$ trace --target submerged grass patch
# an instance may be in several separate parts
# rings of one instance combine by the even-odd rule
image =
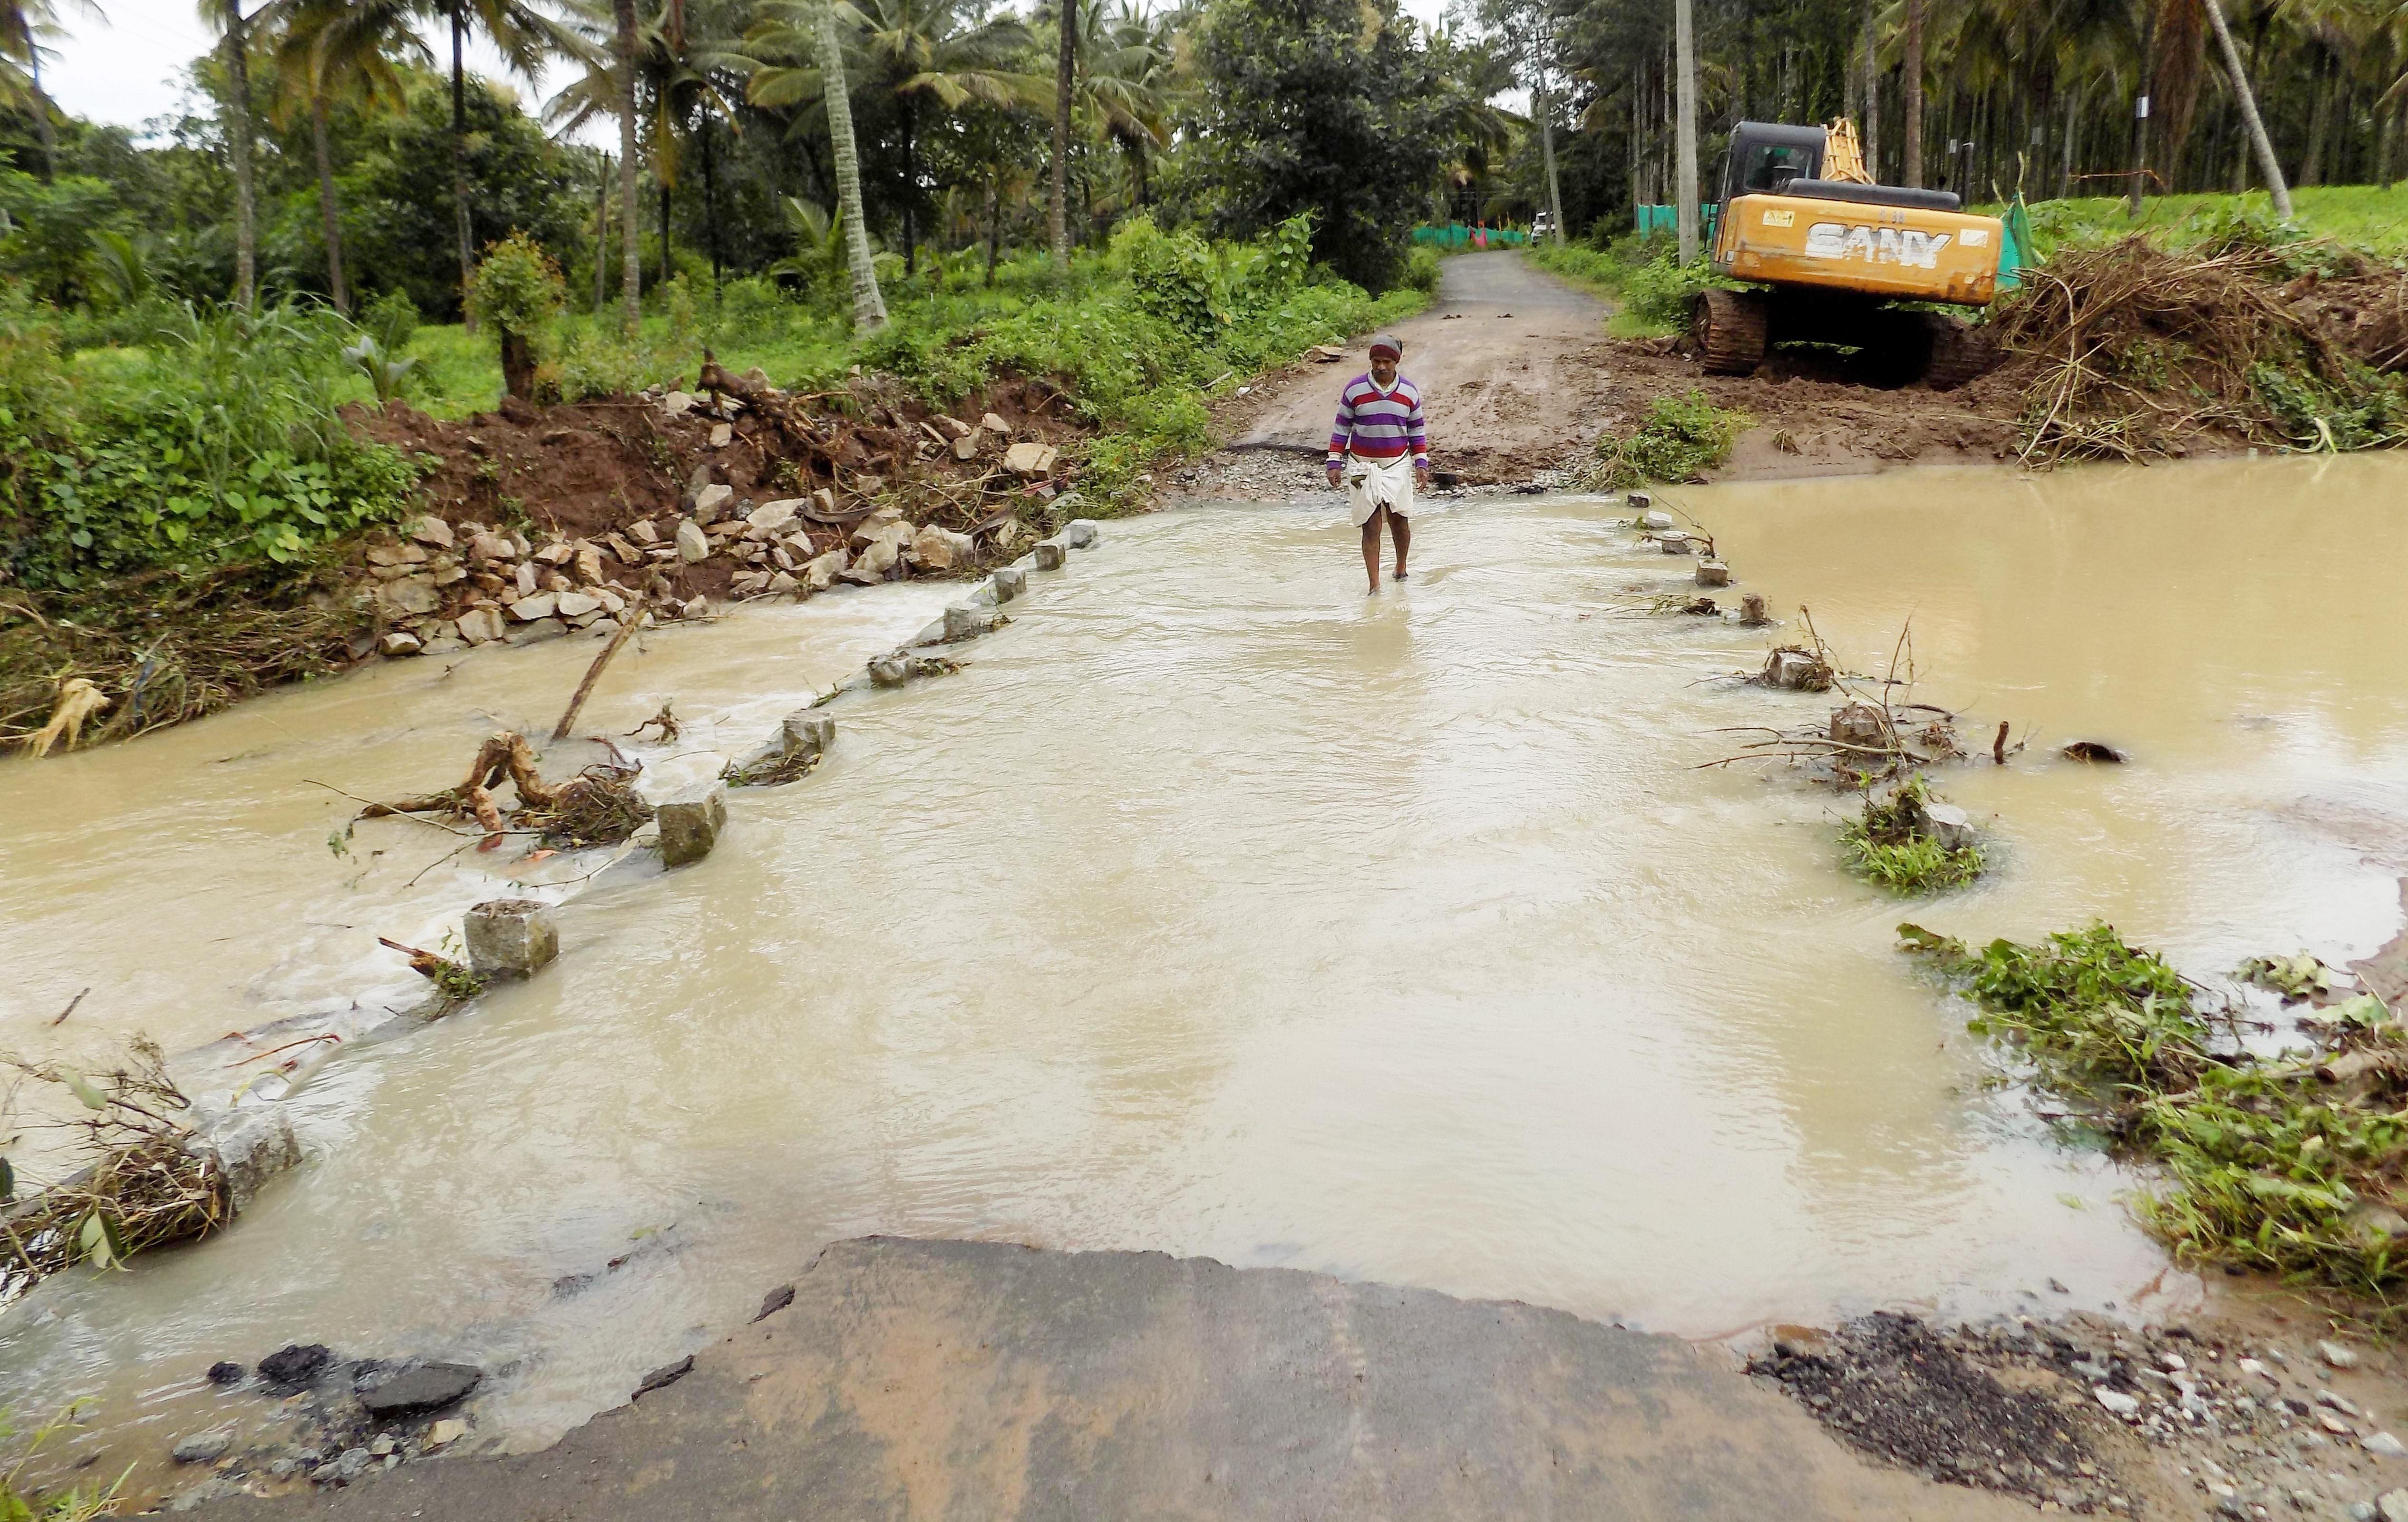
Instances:
[[[1637,426],[1626,433],[1609,434],[1598,442],[1596,463],[1584,474],[1579,485],[1589,491],[1616,491],[1653,482],[1699,483],[1707,471],[1727,460],[1740,434],[1755,424],[1753,417],[1742,410],[1716,408],[1698,388],[1682,396],[1660,396],[1652,400]]]
[[[2408,1033],[2369,995],[2301,1021],[2314,1044],[2268,1055],[2243,1043],[2240,1020],[2155,953],[2132,946],[2103,923],[2029,944],[2000,939],[1979,950],[1912,924],[1899,926],[1906,949],[1930,957],[1983,1012],[1968,1028],[2015,1046],[2032,1063],[2034,1082],[2075,1108],[2067,1117],[2162,1170],[2166,1184],[2135,1203],[2142,1221],[2183,1256],[2267,1270],[2386,1302],[2408,1274],[2408,1222],[2399,1213],[2408,1144]]]
[[[1842,826],[1842,843],[1849,869],[1879,885],[1902,895],[1922,895],[1970,883],[1985,867],[1984,852],[1976,843],[1946,844],[1935,831],[1927,810],[1936,800],[1923,777],[1915,776],[1885,798],[1868,795],[1860,817]]]

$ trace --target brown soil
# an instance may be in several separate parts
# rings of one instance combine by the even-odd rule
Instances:
[[[914,522],[968,531],[1015,505],[1036,505],[1039,485],[1005,475],[998,466],[1003,442],[990,435],[973,461],[957,462],[933,428],[937,411],[897,388],[865,380],[842,394],[812,399],[807,412],[827,439],[824,447],[798,449],[756,411],[744,410],[730,423],[731,441],[716,450],[709,442],[718,418],[698,411],[670,417],[653,401],[637,397],[538,408],[511,401],[497,411],[443,423],[400,404],[382,410],[357,409],[348,419],[355,434],[429,462],[420,489],[427,510],[451,521],[519,527],[531,541],[602,539],[648,519],[666,542],[694,486],[727,484],[739,507],[830,489],[841,512],[891,501]],[[990,411],[1010,425],[1010,440],[1070,443],[1085,434],[1059,390],[1041,380],[1013,380],[967,398],[950,414],[974,430]],[[665,563],[672,596],[722,601],[742,566],[724,554],[693,566]],[[798,522],[817,552],[843,542],[842,525]],[[606,559],[607,580],[623,587],[639,584],[638,567]]]

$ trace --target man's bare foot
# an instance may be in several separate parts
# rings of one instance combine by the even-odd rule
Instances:
[[[1394,570],[1392,580],[1400,581],[1407,579],[1409,573],[1401,565]]]

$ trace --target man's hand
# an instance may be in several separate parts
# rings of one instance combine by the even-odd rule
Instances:
[[[1340,486],[1341,467],[1338,463],[1331,463],[1326,466],[1326,478],[1329,487],[1334,490]]]
[[[1431,469],[1426,460],[1415,462],[1415,482],[1417,490],[1426,490],[1430,486]]]

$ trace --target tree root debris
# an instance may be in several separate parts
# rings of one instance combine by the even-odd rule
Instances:
[[[437,813],[473,819],[494,839],[514,827],[538,833],[547,844],[566,848],[621,843],[653,818],[654,810],[636,793],[632,783],[641,766],[596,763],[563,783],[549,783],[541,777],[534,751],[523,735],[501,731],[483,741],[463,783],[442,792],[366,806],[358,819],[401,814]],[[520,805],[506,816],[494,794],[506,779],[516,788]]]

